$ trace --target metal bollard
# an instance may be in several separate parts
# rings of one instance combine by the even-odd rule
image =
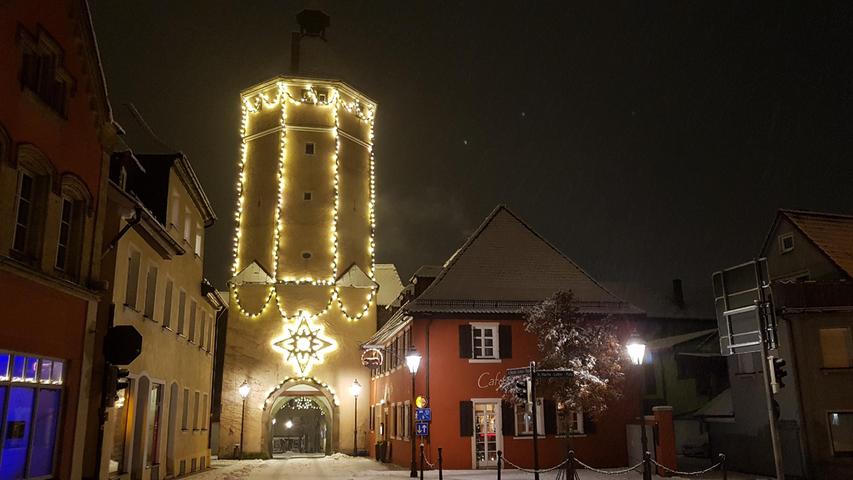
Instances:
[[[651,480],[652,476],[651,465],[651,459],[649,451],[643,451],[643,480]]]
[[[497,480],[501,480],[502,460],[502,451],[498,450],[497,453]]]
[[[423,480],[424,476],[424,445],[422,442],[420,445],[420,480]]]
[[[575,476],[575,468],[574,464],[575,460],[575,452],[571,449],[568,454],[568,459],[566,469],[566,480],[574,480]]]
[[[443,450],[440,446],[438,449],[438,464],[439,476],[439,480],[443,480],[443,463],[442,450]]]
[[[727,480],[726,456],[726,455],[722,453],[721,453],[717,456],[720,460],[720,466],[722,478],[722,480]]]

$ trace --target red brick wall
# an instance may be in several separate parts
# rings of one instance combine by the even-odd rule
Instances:
[[[472,438],[460,436],[459,401],[475,398],[497,398],[501,396],[490,383],[497,375],[503,376],[507,368],[524,367],[538,357],[535,336],[523,331],[523,320],[433,318],[431,322],[423,319],[416,320],[413,335],[414,345],[424,357],[416,379],[417,394],[426,396],[426,377],[428,368],[430,379],[429,399],[433,418],[427,450],[431,461],[436,462],[438,447],[442,447],[445,469],[472,469]],[[607,413],[596,421],[596,432],[585,436],[573,437],[571,441],[577,457],[592,465],[613,467],[627,464],[626,432],[624,426],[639,415],[639,383],[630,374],[623,387],[625,395],[611,405]],[[473,321],[497,322],[503,325],[510,325],[512,330],[512,358],[503,359],[498,363],[470,363],[468,359],[459,357],[459,326]],[[377,404],[388,387],[390,403],[411,399],[411,378],[406,368],[402,367],[386,376],[376,377],[371,383],[371,404]],[[503,449],[507,457],[514,462],[527,467],[532,466],[532,441],[529,437],[517,438],[503,435]],[[540,441],[540,467],[552,466],[566,457],[566,438],[543,434]],[[391,439],[392,461],[400,465],[409,465],[410,443]],[[373,449],[379,432],[372,432],[371,437],[371,454],[375,454]],[[429,355],[427,359],[425,330],[429,328]]]

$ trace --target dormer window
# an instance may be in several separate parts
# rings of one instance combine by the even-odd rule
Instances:
[[[794,250],[794,237],[792,233],[787,233],[789,234],[784,234],[779,236],[778,241],[779,239],[779,245],[780,253],[784,254],[790,252]]]

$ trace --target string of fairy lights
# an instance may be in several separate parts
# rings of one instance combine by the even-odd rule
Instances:
[[[375,108],[362,104],[357,97],[350,101],[345,101],[337,88],[330,88],[330,95],[322,95],[310,85],[304,86],[302,99],[292,97],[285,82],[277,82],[275,97],[264,91],[243,99],[241,107],[241,151],[240,170],[237,184],[238,202],[237,207],[233,273],[237,273],[241,267],[239,250],[242,233],[241,223],[246,202],[245,197],[246,168],[248,160],[248,127],[251,116],[260,112],[265,108],[280,106],[281,114],[279,119],[280,145],[277,173],[278,192],[275,212],[272,254],[272,273],[273,283],[268,286],[267,294],[258,310],[252,312],[242,304],[236,285],[234,289],[235,302],[242,315],[251,318],[259,317],[275,299],[282,320],[289,321],[307,317],[311,321],[328,312],[335,302],[343,315],[350,321],[357,321],[367,314],[377,292],[377,287],[371,287],[362,308],[353,314],[345,308],[340,289],[335,283],[339,266],[338,227],[340,200],[339,155],[341,147],[339,111],[342,107],[347,113],[353,115],[368,127],[368,141],[365,145],[369,154],[369,203],[368,207],[369,233],[367,246],[371,261],[368,277],[374,280],[375,264],[375,172],[373,146]],[[332,258],[329,278],[278,278],[281,260],[280,256],[285,228],[283,217],[286,183],[287,104],[300,105],[310,105],[331,108],[334,125],[330,130],[334,134],[335,150],[331,160],[334,201],[330,217],[330,247]],[[276,287],[286,285],[301,285],[330,286],[329,298],[324,307],[312,314],[299,310],[291,314],[287,312]]]

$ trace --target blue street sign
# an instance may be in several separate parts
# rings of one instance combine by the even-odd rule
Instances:
[[[415,417],[417,422],[427,422],[431,421],[431,408],[416,408]]]
[[[429,434],[429,424],[424,422],[418,422],[415,426],[416,435],[422,437],[428,436]]]

